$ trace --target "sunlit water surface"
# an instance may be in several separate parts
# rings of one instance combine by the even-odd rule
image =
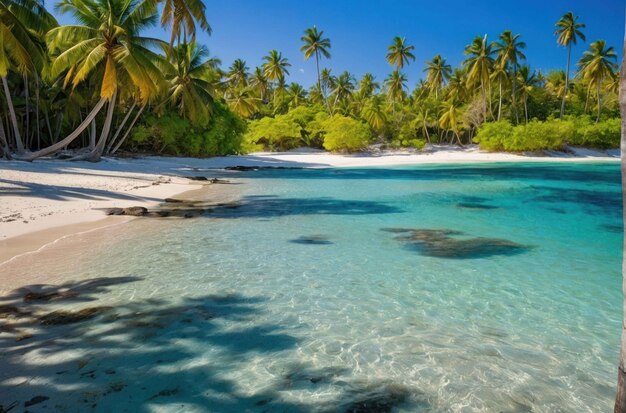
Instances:
[[[41,394],[51,398],[32,407],[50,411],[365,412],[611,412],[621,321],[621,201],[618,164],[528,164],[405,167],[396,169],[284,170],[244,172],[206,172],[208,176],[241,178],[242,203],[191,219],[145,219],[99,233],[101,239],[117,239],[92,250],[77,251],[81,261],[31,263],[24,271],[47,271],[58,281],[120,277],[83,286],[82,299],[59,300],[39,305],[39,309],[77,309],[93,306],[113,306],[97,318],[65,326],[52,326],[11,353],[13,364],[29,365],[27,374],[35,377],[28,386],[0,385],[0,400]],[[52,374],[38,372],[37,365],[48,364]]]

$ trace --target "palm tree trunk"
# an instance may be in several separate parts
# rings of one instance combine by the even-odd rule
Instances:
[[[89,147],[90,151],[95,149],[96,141],[97,128],[96,124],[96,120],[95,118],[91,121],[90,125],[89,134]]]
[[[319,52],[317,49],[315,52],[316,59],[317,77],[317,82],[318,88],[322,94],[326,105],[329,112],[329,115],[332,115],[329,103],[326,95],[325,90],[322,90],[321,85],[320,67],[319,62]]]
[[[106,98],[101,98],[96,105],[88,115],[75,130],[62,140],[51,145],[43,149],[30,153],[27,156],[17,157],[21,160],[31,161],[38,158],[49,155],[58,151],[72,142],[89,126],[91,122],[97,115],[106,102]]]
[[[502,99],[502,81],[500,78],[499,85],[499,96],[498,113],[497,120],[500,121],[501,117]]]
[[[601,113],[601,84],[602,80],[601,78],[597,85],[597,101],[598,107],[596,123],[597,123],[600,121]]]
[[[7,139],[6,140],[6,136],[3,123],[1,119],[0,120],[0,148],[2,151],[2,156],[3,156],[10,160],[11,158],[10,152]]]
[[[113,155],[121,146],[127,138],[129,136],[130,132],[138,119],[142,113],[146,106],[145,103],[139,110],[131,123],[128,128],[124,135],[110,153],[110,155]]]
[[[481,79],[481,87],[483,102],[483,122],[486,122],[487,118],[487,101],[485,88],[484,81],[485,80]]]
[[[100,161],[103,152],[105,147],[106,142],[109,136],[113,118],[114,111],[116,104],[117,92],[117,88],[111,97],[107,111],[107,112],[101,135],[97,144],[93,151],[89,154],[88,160],[92,162],[96,162]]]
[[[527,125],[529,119],[528,118],[528,109],[527,100],[527,96],[524,97],[524,102],[525,120],[525,121]]]
[[[517,63],[515,63],[513,67],[513,71],[512,88],[512,102],[514,114],[516,119],[516,123],[519,123],[519,119],[517,109],[516,92],[517,70]]]
[[[619,98],[621,114],[621,163],[622,185],[622,197],[624,205],[626,205],[626,54],[623,54],[621,69]],[[614,408],[614,413],[626,413],[626,318],[622,324],[621,347],[619,358],[618,379],[616,397]],[[622,274],[623,278],[624,308],[624,315],[626,316],[626,239],[625,239],[623,251]],[[626,209],[624,209],[624,232],[626,235]],[[626,38],[624,44],[624,50],[626,50]]]
[[[19,154],[23,154],[25,151],[24,147],[19,130],[19,128],[12,100],[8,86],[7,78],[2,76],[2,81],[6,99],[7,103],[9,109],[10,117],[12,123],[15,140],[17,152]]]
[[[566,74],[565,85],[565,92],[562,100],[560,114],[560,118],[563,118],[565,109],[565,104],[568,90],[569,78],[570,67],[571,47],[571,42],[568,46],[568,53],[566,71],[565,76]]]
[[[28,76],[25,74],[23,77],[25,87],[24,92],[25,90],[25,105],[26,129],[25,133],[26,147],[31,147],[30,132],[30,112],[29,97]]]
[[[128,111],[117,130],[107,146],[105,153],[110,153],[113,146],[117,140],[118,137],[129,118],[136,106],[136,102],[133,102],[132,106],[131,107]]]

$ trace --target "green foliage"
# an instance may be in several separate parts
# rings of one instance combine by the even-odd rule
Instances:
[[[620,139],[620,119],[616,118],[595,123],[589,116],[574,117],[570,116],[563,120],[557,119],[549,119],[545,121],[534,120],[525,125],[523,124],[514,126],[508,121],[491,122],[483,124],[479,129],[474,141],[479,144],[481,149],[492,151],[511,151],[515,152],[562,148],[564,143],[572,145],[603,149],[619,147]]]
[[[253,121],[249,125],[245,138],[248,150],[263,149],[268,148],[271,150],[287,150],[297,147],[301,140],[302,134],[301,135],[302,128],[297,122],[285,115],[278,115],[274,118],[268,117]]]
[[[178,113],[170,111],[159,117],[155,115],[147,116],[142,124],[135,127],[131,136],[131,149],[148,151],[172,155],[202,157],[242,153],[243,136],[247,125],[236,115],[219,102],[214,105],[209,125],[205,128],[194,127],[191,122],[180,117]]]
[[[324,122],[324,148],[330,151],[354,151],[362,149],[366,147],[372,137],[371,129],[367,124],[352,118],[340,115],[335,115]]]

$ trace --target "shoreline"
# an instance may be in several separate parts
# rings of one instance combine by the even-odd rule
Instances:
[[[146,157],[135,159],[123,159],[109,158],[99,163],[93,163],[46,160],[30,163],[15,161],[0,161],[0,266],[26,254],[36,253],[67,237],[126,223],[136,218],[131,216],[105,216],[103,210],[114,207],[140,206],[154,208],[172,197],[194,200],[185,195],[209,186],[189,178],[196,176],[210,177],[211,172],[234,166],[282,168],[336,168],[478,163],[517,162],[615,162],[620,160],[618,151],[595,151],[580,149],[571,154],[549,153],[545,156],[529,156],[506,153],[480,152],[476,147],[460,148],[447,146],[424,152],[396,151],[342,155],[307,149],[288,152],[256,153],[247,155],[207,158],[180,158]],[[237,171],[232,171],[233,178],[237,178]]]

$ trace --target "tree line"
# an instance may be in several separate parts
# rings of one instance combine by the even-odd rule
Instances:
[[[570,11],[555,24],[556,43],[568,49],[565,69],[543,73],[533,69],[526,63],[525,44],[520,34],[505,31],[494,41],[478,36],[464,49],[465,61],[455,69],[439,54],[426,62],[424,78],[410,91],[405,71],[416,59],[413,46],[403,37],[394,37],[385,57],[393,70],[382,82],[368,72],[358,79],[348,71],[336,75],[325,65],[331,58],[332,41],[317,27],[307,28],[301,38],[303,59],[316,61],[317,82],[309,88],[288,80],[291,63],[280,51],[272,50],[263,57],[263,64],[251,70],[242,58],[225,67],[196,38],[197,30],[211,34],[204,4],[198,0],[62,0],[55,5],[58,12],[70,15],[76,24],[60,25],[40,0],[0,0],[0,76],[2,83],[0,146],[1,156],[27,160],[53,155],[94,161],[123,149],[200,156],[236,153],[260,148],[281,149],[302,145],[351,150],[376,142],[394,146],[422,147],[426,142],[455,142],[462,145],[480,139],[482,125],[497,122],[515,127],[539,121],[575,121],[589,130],[593,139],[608,142],[594,125],[618,116],[617,96],[619,81],[615,50],[602,40],[594,41],[577,61],[575,75],[570,78],[573,45],[585,40],[584,24]],[[146,29],[159,24],[169,32],[169,41],[145,36]],[[612,123],[603,133],[614,134]],[[492,148],[507,149],[504,144]]]

